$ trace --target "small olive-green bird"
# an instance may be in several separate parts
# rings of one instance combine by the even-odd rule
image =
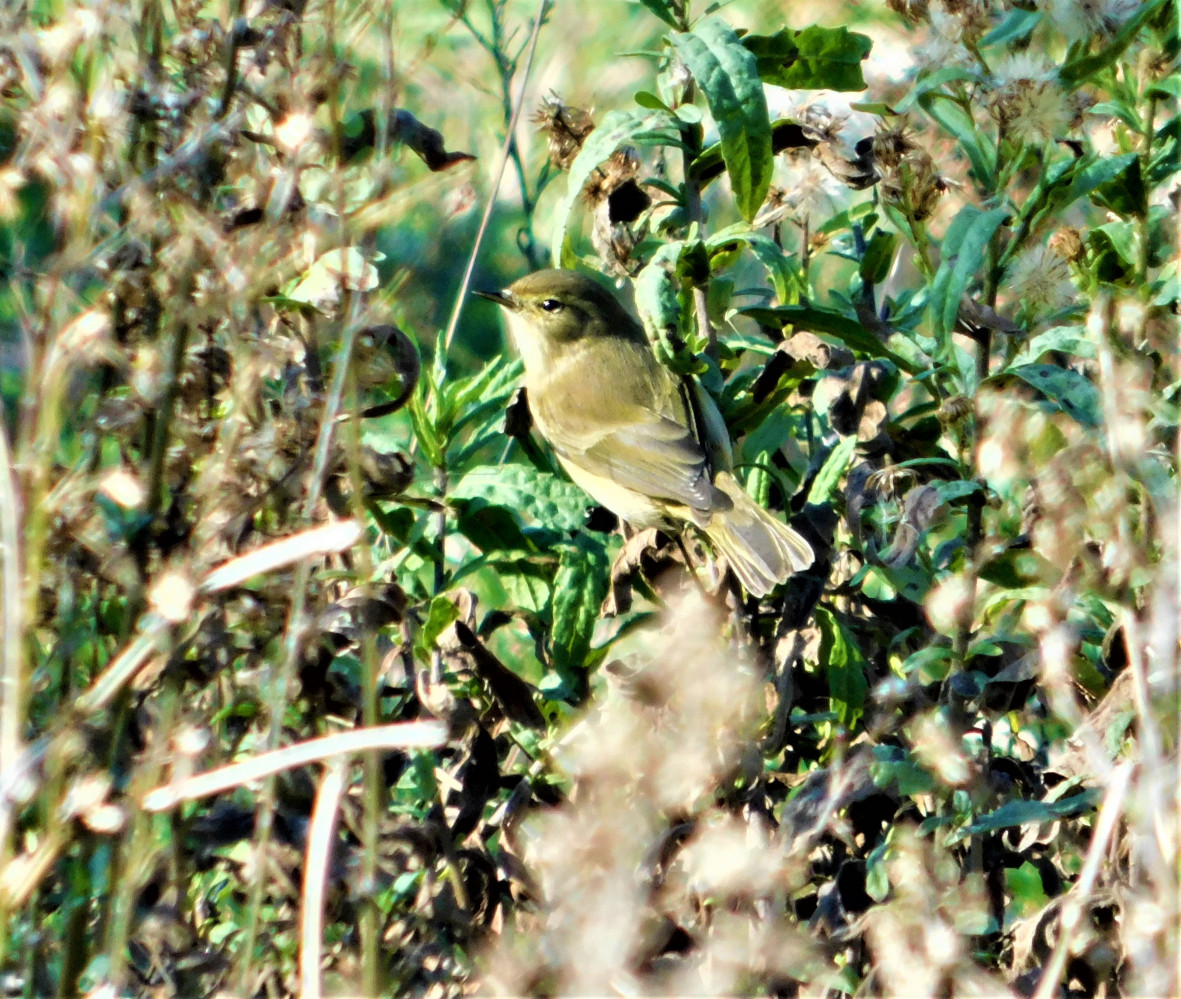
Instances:
[[[595,500],[635,527],[677,531],[687,523],[702,531],[725,558],[746,590],[757,597],[813,563],[813,552],[805,538],[758,505],[734,478],[728,431],[712,398],[691,379],[680,380],[658,361],[641,327],[607,289],[589,278],[570,270],[543,270],[523,277],[501,292],[476,292],[506,308],[510,333],[524,361],[528,403],[536,426],[553,448],[570,477]]]

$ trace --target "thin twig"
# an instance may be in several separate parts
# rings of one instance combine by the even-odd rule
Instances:
[[[1079,877],[1062,903],[1059,932],[1052,954],[1044,969],[1033,999],[1049,999],[1058,993],[1058,984],[1071,945],[1076,942],[1075,932],[1081,921],[1111,839],[1122,813],[1122,808],[1132,775],[1132,763],[1126,762],[1116,768],[1111,777],[1093,832],[1085,863]]]
[[[449,351],[460,318],[482,241],[486,232],[509,159],[516,129],[524,102],[524,97],[533,63],[538,39],[548,0],[539,0],[519,90],[483,215],[477,231],[444,337],[444,348]]]
[[[337,758],[330,764],[318,790],[309,825],[307,850],[301,899],[300,957],[300,995],[305,999],[320,999],[324,900],[334,835],[343,791],[346,766],[344,760]]]

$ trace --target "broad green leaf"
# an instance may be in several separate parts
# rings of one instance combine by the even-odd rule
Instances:
[[[582,534],[573,545],[563,547],[554,583],[551,641],[551,651],[554,669],[562,679],[580,685],[576,672],[583,670],[602,602],[607,593],[610,573],[610,560],[602,542]]]
[[[1077,168],[1072,175],[1070,183],[1061,199],[1054,199],[1059,208],[1067,207],[1080,198],[1113,181],[1126,171],[1138,158],[1137,154],[1131,153],[1123,156],[1097,158]]]
[[[933,285],[930,303],[936,336],[944,343],[956,322],[962,297],[973,278],[979,274],[988,244],[995,232],[1009,215],[1002,207],[983,212],[971,204],[963,208],[949,227],[942,246],[942,260]]]
[[[903,747],[888,745],[873,746],[874,762],[870,764],[870,774],[875,784],[883,790],[905,797],[930,793],[938,788],[938,783],[930,773],[914,760],[913,755]]]
[[[908,677],[917,672],[921,683],[926,684],[943,680],[951,670],[953,653],[950,646],[929,645],[921,648],[909,656],[901,666],[902,674]]]
[[[837,712],[839,721],[847,728],[852,728],[863,712],[868,686],[866,675],[866,662],[853,636],[832,613],[821,606],[815,610],[815,619],[821,633],[819,664],[826,676],[832,708]]]
[[[888,839],[883,841],[871,851],[866,860],[865,891],[876,902],[884,902],[889,895],[890,889],[889,873],[886,862],[887,852],[890,846]]]
[[[771,181],[774,164],[771,143],[771,126],[756,59],[744,46],[732,29],[720,18],[710,17],[699,22],[691,32],[670,34],[670,41],[703,93],[719,132],[722,155],[740,214],[748,221],[752,220],[762,204]]]
[[[1057,801],[1016,800],[1007,802],[992,812],[981,817],[969,825],[951,834],[946,845],[951,846],[970,836],[1001,829],[1035,823],[1045,823],[1091,811],[1096,806],[1099,796],[1097,789],[1086,789],[1082,793]]]
[[[828,456],[812,483],[807,500],[808,504],[820,505],[828,502],[835,492],[840,479],[845,474],[850,464],[858,441],[854,434],[840,441]]]
[[[429,661],[441,633],[459,618],[459,612],[455,604],[442,595],[432,598],[426,618],[415,640],[415,650],[421,662]]]
[[[876,357],[886,358],[907,373],[916,374],[921,370],[920,366],[893,351],[867,330],[856,320],[837,312],[804,305],[786,305],[773,307],[756,307],[740,310],[740,314],[748,316],[765,325],[788,325],[835,338],[854,350]]]
[[[1126,218],[1132,216],[1142,217],[1148,209],[1148,192],[1144,182],[1140,158],[1134,154],[1129,163],[1109,181],[1096,186],[1091,197],[1095,204],[1108,209]]]
[[[1096,274],[1101,281],[1115,283],[1125,279],[1136,263],[1138,234],[1136,224],[1131,221],[1117,221],[1094,227],[1087,235],[1087,241],[1093,249],[1093,264]]]
[[[493,504],[482,498],[462,499],[452,497],[452,504],[456,510],[455,528],[478,549],[488,555],[510,551],[536,551],[538,546],[525,535],[517,513],[506,507]]]
[[[1011,368],[1005,373],[1019,378],[1043,393],[1050,402],[1085,426],[1096,427],[1101,424],[1101,412],[1099,392],[1095,385],[1079,372],[1051,365],[1030,364]]]
[[[630,143],[675,145],[680,143],[680,126],[674,116],[664,110],[614,111],[606,114],[601,122],[587,138],[569,170],[567,193],[557,207],[552,254],[555,267],[572,266],[574,261],[567,244],[567,234],[572,211],[585,185],[595,170],[623,145]]]
[[[482,466],[467,473],[449,490],[449,498],[469,500],[481,499],[492,505],[504,507],[537,524],[557,530],[577,530],[583,526],[587,509],[591,501],[579,487],[556,476],[522,464],[511,464],[499,466]]]
[[[1021,365],[1037,362],[1044,354],[1054,351],[1089,359],[1096,358],[1096,345],[1088,335],[1084,327],[1077,326],[1054,327],[1031,339],[1014,360],[1014,364]]]
[[[827,89],[837,91],[860,91],[866,88],[860,63],[869,56],[873,41],[867,36],[849,31],[847,27],[827,28],[814,25],[798,31],[786,27],[772,35],[745,35],[741,43],[756,56],[759,76],[767,83],[791,89]]]
[[[936,490],[942,503],[949,504],[957,500],[982,492],[983,488],[979,482],[966,480],[955,480],[949,481],[939,480],[931,483],[932,488]]]

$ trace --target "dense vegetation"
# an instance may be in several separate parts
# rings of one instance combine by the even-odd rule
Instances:
[[[636,994],[1178,995],[1178,441],[1178,44],[1176,4],[1163,0],[894,0],[874,10],[769,3],[421,1],[407,4],[47,1],[0,10],[0,965],[7,995]],[[553,264],[594,272],[632,302],[662,361],[712,392],[728,424],[745,488],[810,538],[817,563],[761,601],[744,596],[698,538],[626,531],[565,478],[536,434],[494,308],[465,294]]]

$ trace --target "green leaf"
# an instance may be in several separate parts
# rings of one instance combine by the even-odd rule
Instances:
[[[1031,339],[1018,355],[1014,362],[1020,365],[1037,362],[1044,354],[1054,351],[1088,359],[1095,359],[1097,352],[1095,342],[1088,336],[1084,327],[1077,326],[1054,327]]]
[[[739,310],[740,314],[748,316],[765,325],[792,325],[798,329],[803,329],[835,338],[854,350],[876,357],[887,358],[901,370],[915,375],[921,370],[920,366],[893,351],[867,330],[856,320],[837,312],[804,305],[784,305],[773,307],[755,307]]]
[[[1086,377],[1076,371],[1051,365],[1031,364],[1012,368],[999,377],[1013,375],[1042,392],[1050,402],[1085,426],[1096,427],[1101,423],[1101,413],[1099,391]]]
[[[1097,789],[1086,789],[1082,793],[1057,801],[1049,802],[1045,801],[1023,800],[1010,801],[965,827],[952,833],[948,838],[946,845],[951,846],[972,835],[1028,824],[1051,822],[1057,819],[1073,816],[1092,810],[1096,805],[1099,795]]]
[[[1135,266],[1137,259],[1137,246],[1138,238],[1134,224],[1129,221],[1116,221],[1097,226],[1092,231],[1092,237],[1095,232],[1100,232],[1104,234],[1111,246],[1119,256],[1123,263],[1129,266]]]
[[[563,681],[580,687],[583,681],[579,675],[584,668],[602,602],[607,593],[610,571],[610,561],[603,543],[587,535],[580,535],[572,546],[563,546],[555,579],[552,609],[551,652],[554,669]]]
[[[1028,10],[1021,8],[1013,8],[1001,23],[982,38],[979,44],[981,48],[1022,40],[1029,36],[1042,19],[1042,12],[1037,10]]]
[[[835,492],[840,479],[848,469],[857,443],[856,435],[851,435],[840,441],[828,456],[812,483],[807,500],[808,505],[819,505],[827,503]]]
[[[930,793],[938,788],[938,783],[932,775],[915,761],[911,753],[899,746],[879,745],[873,747],[874,762],[870,764],[870,774],[875,784],[881,789],[905,797]]]
[[[656,16],[674,29],[682,28],[675,15],[674,10],[669,0],[637,0]]]
[[[762,204],[771,181],[773,166],[770,119],[755,57],[747,50],[732,29],[720,18],[710,17],[699,22],[690,33],[672,33],[669,39],[704,95],[719,132],[722,154],[740,215],[748,221],[752,220]]]
[[[637,276],[634,283],[635,300],[638,314],[647,335],[661,361],[674,371],[681,374],[700,373],[701,365],[692,345],[681,339],[684,317],[679,292],[681,282],[677,276],[682,257],[689,245],[679,241],[662,245]]]
[[[1148,194],[1142,174],[1140,157],[1134,155],[1125,168],[1105,183],[1096,186],[1091,199],[1098,205],[1108,209],[1126,218],[1130,216],[1143,217],[1148,210]]]
[[[623,111],[615,110],[606,114],[600,124],[590,133],[570,168],[566,195],[557,207],[552,255],[555,267],[570,266],[575,262],[567,244],[567,235],[571,213],[585,185],[595,170],[619,148],[627,143],[676,145],[680,143],[680,126],[674,116],[667,111],[657,110]]]
[[[590,500],[579,487],[556,476],[521,463],[498,466],[483,466],[466,473],[450,490],[449,498],[465,500],[482,499],[491,505],[503,507],[513,511],[524,520],[557,530],[578,530],[583,526]]]
[[[797,296],[797,290],[802,282],[798,265],[792,256],[784,252],[782,248],[766,235],[751,230],[742,225],[735,225],[722,230],[706,241],[707,249],[712,251],[734,241],[746,244],[766,270],[777,298],[785,304]]]
[[[633,99],[638,106],[650,110],[665,111],[671,113],[671,110],[658,96],[647,91],[640,91],[635,94]]]
[[[455,604],[442,595],[434,597],[430,603],[426,619],[415,640],[415,651],[420,661],[427,662],[431,657],[439,637],[446,628],[459,619],[460,614]]]
[[[1155,82],[1146,88],[1144,96],[1151,99],[1176,100],[1181,100],[1181,77],[1175,73]]]
[[[923,74],[916,80],[911,89],[900,101],[895,104],[896,113],[901,114],[906,112],[923,97],[939,91],[944,84],[953,82],[973,80],[975,75],[972,70],[965,66],[952,65]],[[948,97],[946,93],[940,93],[939,96]]]
[[[536,551],[538,547],[525,535],[516,512],[505,507],[493,504],[482,498],[470,499],[457,499],[452,496],[452,504],[456,511],[456,529],[480,551],[489,555],[510,551]]]
[[[865,254],[860,262],[859,273],[863,281],[871,285],[880,284],[888,276],[894,257],[899,238],[898,234],[879,228],[874,233],[866,247]]]
[[[1137,154],[1131,153],[1123,156],[1096,158],[1092,161],[1084,161],[1074,172],[1064,195],[1059,199],[1054,199],[1059,208],[1066,208],[1080,198],[1116,180],[1138,160]]]
[[[972,115],[952,96],[939,92],[930,92],[919,97],[918,103],[928,115],[957,140],[970,162],[973,176],[984,189],[991,189],[994,182],[995,160],[993,151],[984,149]]]
[[[1065,65],[1059,72],[1059,80],[1065,89],[1071,90],[1103,69],[1113,64],[1123,53],[1147,21],[1153,17],[1168,0],[1150,0],[1138,8],[1135,13],[1114,37],[1101,46],[1097,53],[1081,57]]]
[[[831,706],[837,713],[839,721],[847,728],[853,728],[863,712],[868,686],[866,675],[866,662],[854,638],[833,614],[823,607],[815,609],[815,619],[821,633],[819,664],[827,677]]]
[[[847,27],[827,28],[814,25],[798,31],[785,27],[772,35],[746,35],[741,43],[756,56],[759,76],[767,83],[791,89],[825,89],[848,92],[865,90],[866,86],[860,63],[869,56],[873,42],[868,36],[849,31]]]
[[[853,102],[849,105],[852,110],[860,111],[869,114],[873,114],[882,117],[894,116],[898,113],[892,105],[884,102],[879,102],[868,101],[866,102]]]
[[[956,321],[962,297],[973,278],[979,274],[987,247],[993,235],[1009,214],[1003,207],[983,212],[971,204],[963,208],[950,225],[942,246],[942,261],[933,284],[930,304],[936,335],[941,342],[946,340]]]

